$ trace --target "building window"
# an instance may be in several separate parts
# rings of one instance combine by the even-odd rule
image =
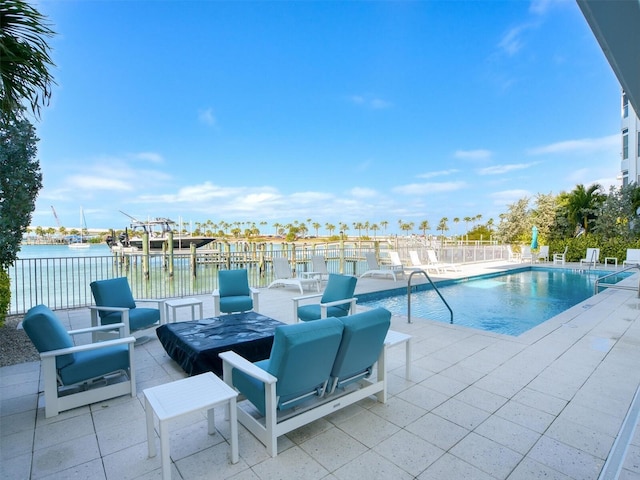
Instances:
[[[637,151],[637,156],[640,157],[640,132],[637,132],[637,148],[636,153]]]
[[[627,118],[628,116],[628,112],[629,108],[628,103],[628,99],[626,93],[623,92],[622,101],[622,114],[623,118]]]
[[[624,187],[628,185],[629,184],[628,175],[628,170],[626,170],[622,172],[622,186]]]
[[[623,160],[628,159],[628,129],[624,129],[622,132],[622,156]]]

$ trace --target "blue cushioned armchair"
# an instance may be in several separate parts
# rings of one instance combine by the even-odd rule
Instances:
[[[90,286],[96,306],[90,306],[92,326],[124,323],[126,327],[126,335],[136,331],[145,329],[157,324],[164,324],[165,308],[164,299],[141,299],[135,300],[126,277],[109,279],[91,282]],[[144,303],[155,303],[158,308],[137,307],[137,302]],[[94,335],[94,341],[98,338]]]
[[[40,354],[44,379],[45,417],[54,416],[63,411],[127,394],[135,398],[136,390],[133,362],[133,345],[136,338],[125,335],[125,324],[121,323],[98,327],[70,331],[66,331],[58,317],[46,305],[37,305],[29,310],[22,321],[22,326]],[[103,342],[75,346],[71,335],[91,333],[107,329],[117,329],[121,338]],[[127,381],[113,382],[125,376]]]
[[[220,270],[218,274],[219,288],[213,291],[214,303],[214,316],[219,316],[221,312],[226,313],[244,312],[252,310],[258,313],[259,305],[259,290],[249,286],[247,269],[235,269],[233,270]]]
[[[269,359],[252,363],[232,351],[224,352],[219,355],[223,362],[223,377],[225,382],[238,390],[247,400],[237,405],[238,420],[243,425],[266,446],[269,454],[275,458],[277,454],[277,438],[291,431],[372,395],[380,402],[386,402],[386,351],[384,344],[390,322],[391,313],[381,307],[355,315],[339,318],[328,318],[310,322],[280,326],[275,329],[274,341]],[[370,379],[374,364],[378,364],[375,379]],[[252,403],[252,408],[247,408],[246,402]]]
[[[294,319],[298,320],[309,321],[330,317],[342,317],[355,312],[357,298],[353,297],[357,281],[357,278],[353,276],[334,274],[329,274],[329,278],[325,291],[321,294],[315,294],[297,297],[293,297]],[[317,299],[320,298],[320,304],[300,305],[301,302],[311,299]]]

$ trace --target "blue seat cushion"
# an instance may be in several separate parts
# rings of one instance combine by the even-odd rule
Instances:
[[[238,296],[229,296],[220,298],[220,311],[225,313],[242,312],[250,311],[253,307],[253,301],[251,297],[244,295]]]
[[[307,322],[308,321],[316,320],[321,318],[321,308],[319,304],[314,304],[312,305],[304,305],[298,307],[298,318],[303,321]],[[341,305],[339,306],[333,306],[327,308],[327,317],[342,317],[348,315],[348,308],[346,309]],[[344,305],[348,307],[351,304],[348,302]]]
[[[382,349],[390,324],[391,313],[382,307],[338,319],[345,325],[341,343],[331,373],[332,378],[338,379],[338,385],[343,386],[364,376],[368,376]]]
[[[22,326],[39,353],[73,347],[74,344],[72,339],[54,312],[44,305],[36,305],[27,312],[22,322]],[[56,357],[56,366],[58,370],[74,363],[76,354],[69,354]]]
[[[117,278],[91,282],[90,286],[95,302],[97,306],[121,307],[133,309],[137,307],[127,279],[126,277],[121,277]],[[109,317],[109,312],[99,312],[101,318]]]
[[[357,281],[357,277],[345,275],[333,274],[329,274],[329,277],[327,285],[321,299],[320,303],[328,303],[353,297]],[[339,306],[347,312],[349,308],[349,303]]]
[[[290,408],[307,399],[311,395],[322,393],[322,388],[329,379],[329,375],[342,337],[343,325],[338,319],[331,318],[310,322],[276,327],[270,358],[256,364],[278,379],[276,386],[276,393],[278,397],[278,408],[282,410]],[[263,415],[265,414],[264,397],[264,385],[251,379],[244,372],[233,369],[233,385],[250,400]]]
[[[247,269],[235,269],[233,270],[220,270],[218,274],[220,297],[239,296],[249,296],[251,293],[248,281]]]
[[[131,332],[147,328],[160,321],[160,313],[159,309],[151,308],[134,308],[129,311],[130,332]],[[104,312],[109,314],[102,317],[102,323],[107,324],[120,323],[122,316],[121,312]]]
[[[59,375],[64,385],[71,385],[92,379],[101,377],[119,370],[127,370],[129,367],[129,352],[128,345],[117,345],[111,347],[79,352],[75,352],[75,362],[63,368],[59,369]]]

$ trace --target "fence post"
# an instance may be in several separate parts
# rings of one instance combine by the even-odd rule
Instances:
[[[149,271],[149,233],[144,231],[142,238],[143,256],[142,260],[143,274],[146,279],[149,279],[150,272]]]

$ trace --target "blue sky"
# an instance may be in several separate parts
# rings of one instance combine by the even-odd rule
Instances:
[[[614,185],[620,168],[620,87],[575,1],[283,2],[141,1],[66,1],[40,1],[37,8],[49,17],[58,35],[52,42],[56,84],[51,104],[37,125],[44,184],[31,225],[55,226],[51,205],[66,228],[77,226],[81,205],[89,227],[124,228],[129,221],[119,210],[141,219],[163,216],[186,221],[267,221],[264,233],[272,233],[271,224],[311,220],[318,223],[389,222],[390,230],[397,230],[397,220],[419,223],[428,219],[433,231],[442,217],[448,217],[452,233],[464,231],[464,221],[454,227],[452,218],[481,215],[483,222],[506,211],[506,205],[526,196],[572,190],[577,183]]]

